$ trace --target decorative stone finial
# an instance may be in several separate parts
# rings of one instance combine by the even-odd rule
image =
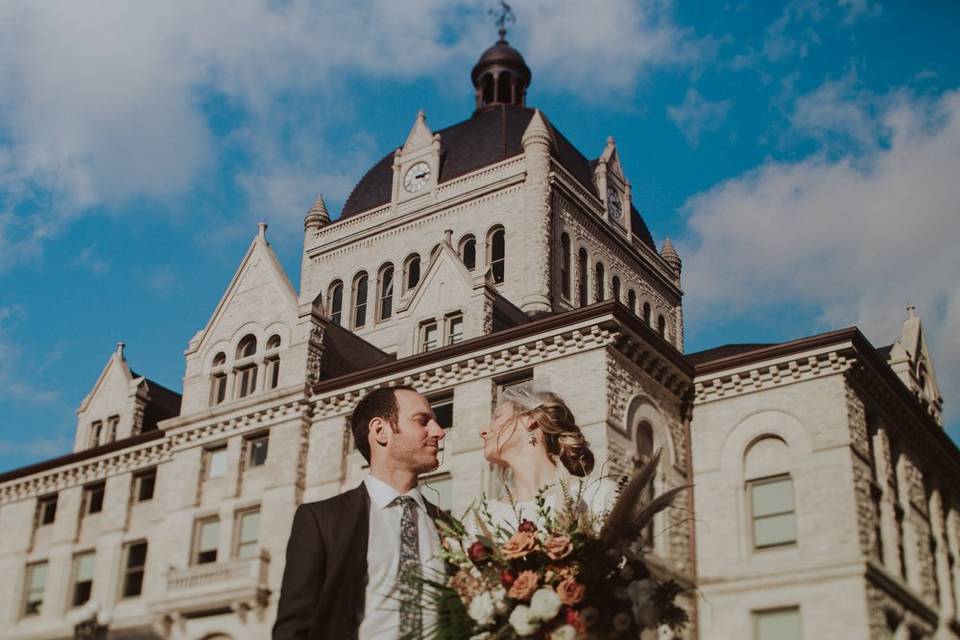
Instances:
[[[661,249],[661,255],[677,275],[681,274],[682,262],[669,237],[667,236]]]
[[[525,147],[537,143],[544,144],[549,146],[551,142],[551,136],[550,131],[543,116],[539,110],[536,110],[527,127],[522,137],[522,145]]]
[[[125,343],[121,341],[116,343],[116,354],[121,360],[125,359]]]
[[[906,307],[907,315],[908,319],[917,317],[917,315],[916,310],[914,305],[909,305]]]
[[[452,229],[446,229],[444,232],[444,240],[447,245],[451,247],[453,246],[452,242],[453,234],[454,233]]]
[[[266,230],[269,225],[265,222],[258,222],[258,239],[263,242],[266,242]]]
[[[328,225],[331,221],[322,194],[319,194],[304,220],[304,227],[305,231],[316,230],[323,226]]]

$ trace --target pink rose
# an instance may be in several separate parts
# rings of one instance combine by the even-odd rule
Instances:
[[[578,582],[571,578],[568,578],[557,584],[556,591],[562,603],[569,606],[576,604],[582,601],[585,595],[586,586]]]
[[[516,578],[510,588],[507,595],[512,598],[525,601],[529,599],[536,590],[539,584],[539,577],[537,573],[529,570],[524,570]]]
[[[537,544],[537,540],[534,533],[527,531],[520,531],[515,534],[502,546],[501,551],[504,558],[508,559],[515,559],[524,557],[536,549]]]
[[[559,560],[566,556],[572,551],[573,547],[572,543],[569,537],[565,536],[552,536],[547,538],[543,545],[544,549],[549,557],[554,560]]]

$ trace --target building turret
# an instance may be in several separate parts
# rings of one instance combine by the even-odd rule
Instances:
[[[484,52],[472,70],[471,77],[475,90],[477,111],[487,107],[504,104],[524,107],[526,91],[530,84],[532,75],[521,54],[507,43],[505,37],[506,31],[501,27],[499,40]]]
[[[304,220],[304,226],[305,232],[315,232],[331,222],[322,194],[319,194]]]
[[[665,261],[669,264],[671,268],[676,274],[679,279],[682,267],[682,262],[671,241],[667,235],[660,252]]]

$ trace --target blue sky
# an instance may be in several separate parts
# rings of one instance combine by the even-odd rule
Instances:
[[[320,191],[335,212],[366,168],[402,141],[421,107],[434,129],[454,124],[472,113],[471,65],[496,36],[485,2],[364,0],[353,3],[235,0],[144,4],[8,2],[0,6],[0,471],[70,450],[77,407],[121,339],[134,370],[179,390],[186,344],[212,311],[262,219],[271,225],[267,235],[297,286],[303,215]],[[960,8],[953,2],[891,3],[860,1],[685,3],[627,1],[515,0],[516,23],[508,37],[524,54],[534,74],[529,99],[588,156],[598,156],[609,134],[616,138],[635,201],[659,244],[668,233],[683,257],[688,351],[739,341],[782,341],[856,323],[877,346],[895,340],[908,303],[916,305],[930,338],[952,438],[960,439],[960,282],[960,179],[960,46],[955,32]]]

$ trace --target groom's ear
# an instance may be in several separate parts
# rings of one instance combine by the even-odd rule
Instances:
[[[388,444],[389,438],[388,432],[390,431],[389,425],[387,421],[381,417],[374,417],[369,424],[369,433],[375,443],[380,446],[385,446]]]

